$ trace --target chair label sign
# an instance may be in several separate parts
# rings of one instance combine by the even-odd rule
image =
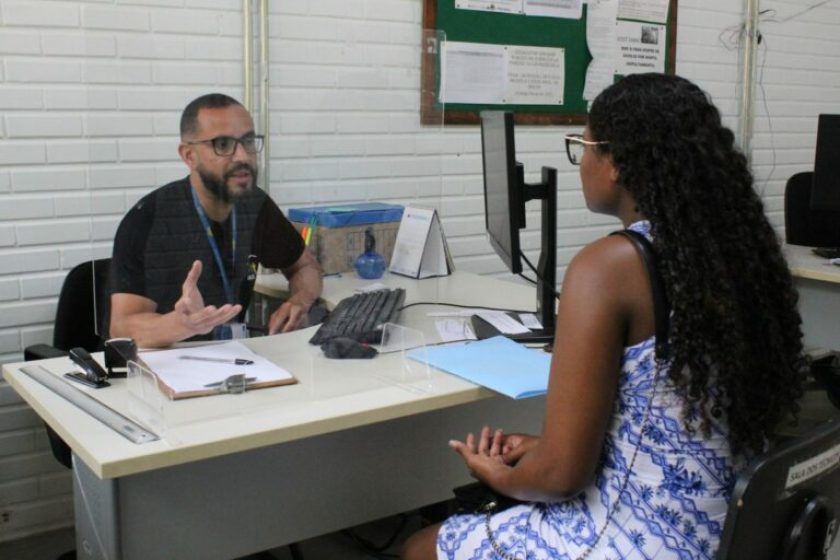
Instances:
[[[819,476],[828,471],[836,468],[840,468],[840,443],[830,448],[824,452],[801,463],[795,465],[789,469],[785,487],[788,490],[799,484]]]

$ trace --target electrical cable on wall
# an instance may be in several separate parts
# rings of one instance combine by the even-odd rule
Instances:
[[[770,170],[758,193],[762,198],[776,169],[777,159],[775,139],[766,91],[763,81],[765,68],[769,49],[766,38],[762,35],[760,28],[756,28],[756,42],[759,47],[763,47],[763,55],[757,79],[757,86],[761,89],[762,102],[767,120],[772,158]],[[761,10],[758,14],[758,23],[786,23],[818,8],[839,0],[823,0],[781,19],[776,19],[776,9]],[[746,22],[723,29],[717,39],[727,50],[734,50],[740,47],[746,32],[747,26]],[[747,87],[743,83],[741,87]]]
[[[762,102],[765,112],[769,134],[771,153],[771,168],[759,191],[759,195],[762,199],[771,180],[776,168],[777,157],[775,143],[775,139],[769,107],[767,100],[767,96],[763,81],[764,77],[764,72],[767,60],[768,48],[768,43],[759,30],[757,40],[759,47],[763,47],[763,55],[758,74],[757,85],[761,92]],[[762,16],[774,10],[764,10],[759,13],[759,24],[762,20]]]
[[[784,23],[791,20],[795,19],[804,14],[824,5],[837,1],[835,0],[823,0],[789,16],[783,19],[779,20],[768,20],[778,23]],[[775,11],[773,10],[765,10],[768,11]]]
[[[777,157],[775,145],[775,135],[773,130],[771,117],[766,92],[763,81],[764,73],[769,47],[766,39],[759,30],[757,40],[760,47],[763,47],[763,57],[760,66],[757,84],[761,91],[762,99],[762,103],[764,107],[770,138],[770,142],[772,158],[770,171],[759,192],[760,196],[763,196],[776,168]],[[766,9],[759,12],[759,23],[785,23],[793,20],[817,8],[838,1],[836,0],[824,0],[781,19],[776,19],[776,9]]]
[[[728,27],[722,30],[718,38],[722,45],[729,50],[733,50],[739,46],[741,38],[745,32],[746,24],[742,23],[740,24]],[[769,18],[763,20],[769,23],[785,23],[793,20],[815,9],[831,3],[837,2],[839,0],[823,0],[800,11],[781,19]],[[767,9],[761,11],[759,15],[773,14],[774,17],[777,10],[773,9]],[[759,34],[759,41],[763,40]]]

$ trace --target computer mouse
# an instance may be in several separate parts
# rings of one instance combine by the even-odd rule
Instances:
[[[321,349],[326,357],[332,359],[370,359],[376,356],[378,352],[375,348],[347,337],[335,337],[321,344]]]

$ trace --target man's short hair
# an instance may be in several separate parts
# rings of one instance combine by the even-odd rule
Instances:
[[[191,134],[195,134],[198,130],[198,123],[197,118],[200,110],[206,108],[211,109],[228,107],[234,105],[242,105],[237,100],[225,94],[219,93],[209,93],[201,96],[195,99],[188,104],[183,111],[180,122],[180,133],[182,138]]]

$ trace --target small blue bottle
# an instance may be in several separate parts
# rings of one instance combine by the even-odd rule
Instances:
[[[368,227],[365,232],[364,252],[357,257],[354,263],[355,268],[359,277],[366,279],[375,279],[379,278],[383,275],[385,268],[385,261],[383,256],[375,251],[375,239],[372,228]]]

